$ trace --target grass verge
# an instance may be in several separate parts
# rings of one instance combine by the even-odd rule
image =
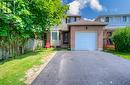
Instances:
[[[128,60],[130,60],[130,52],[118,52],[113,49],[106,49],[103,51],[111,53],[118,56]]]
[[[37,50],[36,52],[30,52],[26,54],[19,56],[14,59],[10,59],[5,61],[0,62],[0,85],[25,85],[24,81],[23,77],[24,79],[25,74],[27,71],[27,70],[31,68],[35,65],[39,65],[45,62],[40,61],[45,57],[46,57],[51,54],[54,50],[55,49],[46,49],[48,50],[44,49],[39,49],[41,50]]]

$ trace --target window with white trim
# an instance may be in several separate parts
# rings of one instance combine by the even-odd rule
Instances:
[[[57,32],[52,32],[52,40],[57,40]]]

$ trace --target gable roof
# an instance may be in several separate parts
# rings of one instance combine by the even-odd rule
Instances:
[[[104,23],[95,21],[88,21],[84,20],[80,19],[82,20],[76,21],[78,22],[68,23],[68,26],[106,26],[108,24]]]

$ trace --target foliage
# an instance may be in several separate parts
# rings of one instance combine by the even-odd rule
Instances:
[[[114,32],[112,36],[112,40],[114,41],[115,47],[116,50],[122,52],[126,51],[130,51],[130,27],[125,27],[127,28],[122,28],[118,29]]]
[[[60,0],[11,0],[1,0],[0,3],[0,40],[0,47],[5,51],[10,51],[10,49],[13,49],[13,51],[11,51],[14,55],[12,56],[16,56],[20,54],[21,53],[19,49],[22,48],[24,51],[24,45],[26,41],[30,38],[36,38],[36,39],[41,37],[41,34],[49,30],[51,26],[53,26],[60,23],[62,18],[64,17],[65,13],[68,8],[67,6],[62,4]]]
[[[33,31],[35,32],[40,32],[40,30],[45,30],[43,31],[49,30],[50,27],[60,23],[62,18],[64,17],[65,13],[65,11],[69,8],[66,6],[62,5],[61,0],[33,0],[29,3],[32,3],[29,5],[31,10],[30,10],[35,17],[33,21],[34,21],[34,25],[35,25],[34,27],[38,25],[39,27],[40,28]]]

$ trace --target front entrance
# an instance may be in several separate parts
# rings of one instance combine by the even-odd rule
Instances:
[[[63,32],[63,44],[69,44],[69,32]]]

